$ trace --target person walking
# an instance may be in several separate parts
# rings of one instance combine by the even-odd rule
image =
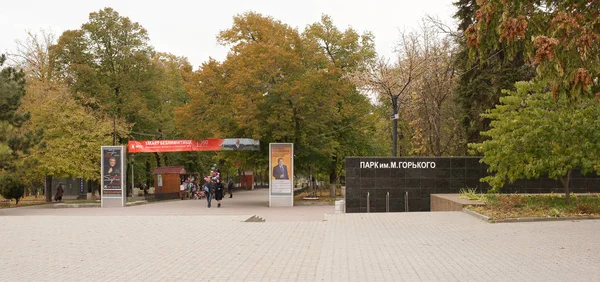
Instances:
[[[227,188],[230,195],[229,199],[230,198],[232,198],[232,192],[234,184],[233,180],[231,179],[233,178],[229,178],[228,186]]]
[[[220,179],[217,179],[217,183],[215,185],[215,199],[217,200],[218,204],[218,208],[222,207],[221,206],[221,201],[223,197],[224,190],[224,186]]]
[[[185,183],[181,183],[183,184],[180,184],[180,199],[183,200],[184,193],[185,189]]]
[[[208,204],[208,208],[212,207],[211,206],[212,196],[212,184],[209,178],[207,178],[203,188],[206,195],[207,202]]]
[[[63,193],[64,193],[64,189],[62,188],[62,184],[59,184],[57,188],[57,190],[55,196],[55,201],[60,202],[62,201]]]

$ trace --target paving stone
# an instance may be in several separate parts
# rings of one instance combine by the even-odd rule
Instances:
[[[242,222],[253,214],[262,215],[259,209],[245,215],[225,214],[186,214],[180,206],[181,213],[160,212],[174,205],[189,205],[184,201],[164,204],[152,204],[122,209],[121,215],[112,210],[105,216],[100,208],[95,214],[77,215],[75,209],[68,209],[70,214],[55,210],[49,215],[0,216],[0,280],[5,281],[297,281],[600,281],[600,241],[596,237],[600,232],[600,220],[513,223],[509,224],[489,224],[461,212],[415,213],[320,214],[321,220],[295,221],[307,218],[292,214],[288,222],[280,215],[279,220],[269,221],[269,214],[264,215],[266,222]],[[137,208],[143,208],[148,214],[138,214]],[[294,206],[289,213],[298,212]],[[13,209],[10,215],[19,215]],[[195,211],[201,207],[191,206]]]

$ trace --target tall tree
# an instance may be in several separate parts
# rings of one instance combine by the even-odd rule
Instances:
[[[243,158],[247,166],[265,168],[267,163],[266,152],[267,144],[271,142],[293,142],[295,146],[295,172],[326,172],[338,180],[339,164],[348,150],[348,143],[360,144],[356,141],[362,136],[370,137],[374,134],[367,134],[371,127],[368,121],[369,104],[343,76],[346,71],[357,68],[362,61],[373,56],[372,42],[369,35],[360,36],[353,29],[342,32],[335,29],[329,18],[324,16],[321,22],[310,26],[302,34],[284,23],[256,13],[247,13],[235,17],[233,26],[219,34],[219,42],[232,48],[225,62],[220,63],[209,59],[197,73],[186,77],[186,85],[191,97],[190,103],[177,111],[178,125],[191,137],[199,139],[209,137],[249,137],[261,140],[263,151],[255,153],[241,152],[223,152],[230,158]],[[356,137],[349,135],[354,129]]]
[[[423,21],[421,28],[422,48],[418,53],[414,54],[420,58],[423,63],[423,70],[420,75],[415,77],[413,89],[410,93],[410,99],[406,101],[405,114],[408,118],[412,136],[412,152],[417,155],[435,156],[448,155],[461,155],[464,151],[464,141],[463,131],[460,125],[458,109],[454,101],[455,94],[453,90],[456,84],[458,76],[455,63],[456,47],[450,36],[444,36],[428,21]]]
[[[114,118],[123,117],[129,122],[135,123],[134,129],[142,126],[145,120],[142,115],[150,109],[143,96],[151,86],[152,77],[148,71],[151,63],[150,58],[153,49],[148,45],[148,38],[146,30],[137,22],[132,22],[129,18],[120,16],[118,12],[109,7],[97,12],[90,13],[89,22],[83,24],[80,30],[66,31],[60,37],[57,45],[52,48],[57,60],[57,68],[65,73],[64,77],[73,92],[84,94],[83,101],[90,106],[111,114]],[[116,143],[116,133],[113,137],[113,143]]]
[[[478,57],[482,59],[488,56],[502,44],[506,46],[507,56],[512,57],[518,56],[522,47],[527,59],[534,61],[537,73],[537,78],[543,80],[551,85],[555,100],[559,94],[566,95],[573,100],[583,97],[596,95],[600,98],[600,29],[600,2],[593,0],[582,1],[578,0],[528,0],[516,1],[491,0],[487,1],[479,1],[480,5],[473,23],[467,29],[465,34],[469,45],[473,50],[478,50]]]
[[[42,81],[55,81],[57,75],[55,65],[55,60],[52,56],[50,49],[56,42],[56,36],[52,31],[42,30],[38,33],[27,32],[27,36],[24,41],[18,40],[17,43],[17,51],[13,59],[24,71],[27,76]]]
[[[597,172],[600,165],[600,108],[596,99],[583,98],[571,103],[567,95],[561,94],[555,102],[551,92],[544,82],[520,82],[516,84],[517,91],[504,91],[508,95],[500,98],[501,103],[484,115],[492,120],[491,130],[481,133],[491,138],[480,143],[470,144],[471,148],[484,155],[483,160],[495,174],[481,179],[488,182],[496,192],[505,184],[506,180],[510,182],[525,178],[538,178],[544,175],[561,180],[568,202],[570,198],[570,179],[573,170],[580,169],[585,173]]]
[[[302,35],[305,43],[312,56],[305,56],[306,60],[311,62],[305,77],[315,79],[310,84],[314,85],[313,91],[326,92],[330,98],[336,102],[335,106],[329,113],[329,118],[322,121],[328,123],[330,131],[319,136],[329,150],[330,165],[328,170],[331,196],[335,196],[335,186],[339,181],[340,169],[346,156],[376,153],[372,146],[373,139],[369,137],[374,131],[373,125],[375,117],[368,114],[373,112],[373,108],[366,97],[357,91],[356,87],[349,78],[347,74],[358,70],[368,62],[373,61],[376,56],[372,34],[367,32],[361,35],[351,28],[342,31],[337,28],[329,16],[323,15],[320,22],[308,26]]]
[[[26,121],[30,118],[30,114],[26,112],[19,112],[17,111],[25,94],[25,73],[21,70],[11,67],[3,67],[6,61],[6,57],[3,53],[0,57],[0,172],[7,170],[15,170],[15,160],[33,146],[38,139],[40,134],[35,132],[19,132],[18,130],[22,125]]]
[[[43,131],[44,135],[42,139],[44,146],[32,149],[29,154],[21,159],[19,173],[27,184],[31,185],[45,177],[76,177],[96,181],[100,181],[100,172],[98,168],[100,162],[99,147],[111,141],[112,129],[112,118],[101,113],[95,113],[75,101],[64,85],[30,79],[27,86],[27,94],[24,98],[19,112],[31,112],[31,118],[23,124],[23,131]],[[121,119],[117,121],[118,130],[123,133],[128,132],[130,126]]]
[[[480,115],[486,111],[492,108],[498,103],[504,89],[514,89],[514,83],[518,81],[525,81],[531,79],[535,73],[525,54],[525,44],[518,44],[509,52],[513,55],[509,56],[507,49],[509,43],[505,42],[500,43],[492,49],[482,53],[478,48],[470,48],[467,42],[467,29],[474,23],[479,6],[476,0],[459,0],[454,3],[457,9],[454,17],[458,22],[458,32],[455,38],[459,49],[456,56],[457,71],[459,75],[459,80],[455,88],[456,95],[455,99],[462,110],[462,123],[467,135],[467,142],[481,142],[485,138],[479,133],[489,129],[490,120]]]
[[[401,106],[408,101],[415,79],[421,75],[425,68],[425,63],[428,58],[418,55],[423,53],[422,34],[418,32],[402,32],[400,42],[398,49],[398,60],[394,63],[390,63],[386,58],[380,58],[376,60],[366,62],[367,64],[364,69],[356,71],[351,74],[352,80],[365,91],[375,93],[379,101],[391,107],[392,125],[392,156],[397,156],[398,152],[398,121],[404,119],[404,113],[400,113]]]

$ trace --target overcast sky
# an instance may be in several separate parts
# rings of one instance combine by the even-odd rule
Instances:
[[[451,3],[456,0],[397,0],[393,1],[371,0],[315,0],[293,1],[267,0],[193,1],[172,0],[159,2],[138,0],[123,0],[119,1],[107,0],[87,0],[21,1],[17,0],[4,2],[0,11],[0,53],[14,52],[16,39],[25,40],[27,31],[37,32],[41,29],[50,29],[59,36],[65,30],[80,28],[82,24],[88,21],[89,13],[107,7],[112,7],[121,15],[141,24],[149,33],[150,43],[157,51],[166,52],[187,57],[195,68],[210,57],[223,61],[229,49],[216,43],[217,32],[230,28],[233,22],[233,16],[249,11],[253,11],[270,16],[302,31],[309,24],[320,21],[321,14],[331,15],[334,24],[341,30],[351,27],[359,32],[370,31],[375,35],[376,51],[387,58],[394,56],[393,50],[399,36],[399,30],[408,30],[416,28],[421,18],[427,15],[437,16],[450,25],[455,26],[452,16],[455,10]]]

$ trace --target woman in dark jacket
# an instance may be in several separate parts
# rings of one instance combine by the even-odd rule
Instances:
[[[224,190],[224,186],[220,179],[217,179],[217,182],[215,186],[215,199],[216,199],[218,203],[218,207],[219,209],[221,205],[221,201],[223,197]]]
[[[57,190],[55,196],[55,201],[59,201],[58,202],[62,201],[63,193],[64,193],[64,189],[62,188],[62,184],[59,184],[57,188]]]

